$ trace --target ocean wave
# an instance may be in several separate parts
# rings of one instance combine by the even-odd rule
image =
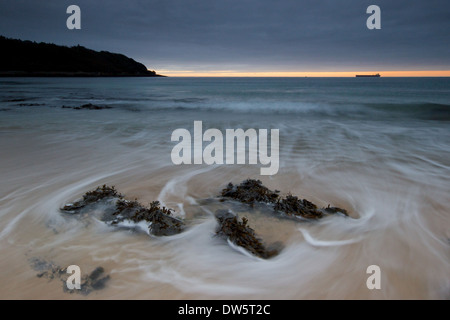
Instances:
[[[301,115],[350,118],[361,118],[374,120],[379,119],[408,117],[413,119],[430,120],[450,121],[450,105],[446,104],[432,103],[364,103],[318,102],[300,102],[282,101],[278,102],[268,101],[239,101],[225,102],[209,101],[205,99],[198,98],[198,102],[191,98],[187,100],[179,99],[175,104],[171,102],[162,102],[149,104],[143,103],[139,105],[140,110],[145,111],[187,111],[210,112],[231,112],[241,114],[282,114]]]
[[[388,115],[398,114],[399,115],[409,115],[415,117],[419,119],[428,120],[433,120],[450,121],[450,104],[446,104],[434,103],[424,102],[426,103],[390,103],[378,104],[380,103],[367,104],[368,107],[372,109],[377,111],[381,111]]]

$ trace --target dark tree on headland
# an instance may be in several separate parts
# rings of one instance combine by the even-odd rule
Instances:
[[[105,51],[96,51],[79,46],[68,47],[45,43],[40,43],[11,39],[0,36],[1,59],[0,60],[0,76],[142,76],[147,77],[158,76],[155,71],[151,71],[147,70],[146,66],[124,55]]]

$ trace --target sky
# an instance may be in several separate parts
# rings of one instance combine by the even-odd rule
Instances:
[[[72,46],[77,44],[93,49],[122,53],[142,63],[161,74],[177,76],[352,76],[356,73],[369,73],[380,72],[383,76],[450,75],[450,1],[446,0],[222,0],[50,0],[43,1],[27,0],[0,0],[0,34],[7,37]],[[66,27],[67,7],[74,4],[81,8],[81,30],[70,30]],[[365,24],[370,15],[366,13],[367,6],[375,4],[381,8],[381,29],[369,30]]]

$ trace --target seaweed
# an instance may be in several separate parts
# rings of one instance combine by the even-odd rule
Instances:
[[[146,207],[136,200],[128,200],[113,187],[104,185],[84,194],[82,199],[66,205],[60,210],[69,213],[92,212],[99,208],[104,212],[101,220],[112,225],[121,225],[121,223],[130,221],[135,223],[146,222],[148,226],[150,234],[157,236],[168,236],[180,233],[185,229],[185,222],[173,216],[173,210],[163,206],[157,201],[153,201]],[[261,203],[270,207],[272,213],[280,217],[298,218],[309,221],[321,219],[327,215],[339,213],[348,217],[348,212],[344,209],[333,207],[319,208],[314,203],[290,194],[284,197],[280,196],[278,190],[273,191],[264,186],[260,180],[247,179],[239,185],[228,184],[221,192],[221,201],[231,198],[253,207],[257,203]],[[216,231],[217,235],[225,237],[234,244],[243,248],[255,256],[265,259],[271,258],[279,253],[282,248],[274,246],[266,247],[262,241],[248,225],[248,220],[245,216],[241,219],[228,210],[218,210],[215,215],[219,224]]]
[[[98,203],[103,200],[111,200],[116,199],[115,203],[110,203],[108,207],[103,208],[104,213],[102,219],[104,222],[108,222],[115,225],[126,220],[130,220],[136,223],[143,221],[149,222],[149,229],[150,233],[156,236],[167,236],[179,233],[184,230],[184,222],[181,220],[172,216],[172,210],[165,207],[161,207],[159,201],[153,201],[147,208],[136,200],[132,201],[124,199],[123,195],[117,192],[114,186],[111,187],[104,185],[102,187],[98,187],[94,190],[88,192],[83,195],[82,199],[73,203],[65,205],[61,210],[68,213],[77,214],[85,211],[88,206],[94,204]]]
[[[245,249],[249,252],[258,257],[265,259],[270,258],[278,254],[280,250],[273,247],[268,249],[257,236],[252,228],[248,226],[248,219],[244,216],[241,221],[238,216],[234,215],[232,212],[225,210],[218,210],[215,215],[219,225],[216,231],[217,235],[225,237],[235,244]]]
[[[172,210],[165,207],[161,207],[159,201],[154,201],[150,203],[149,207],[145,207],[135,200],[136,201],[131,201],[119,199],[116,204],[116,209],[113,215],[117,217],[110,223],[116,224],[125,220],[130,220],[136,223],[143,221],[150,222],[149,229],[151,234],[158,236],[167,236],[179,233],[183,231],[184,227],[184,222],[172,216]]]
[[[273,207],[274,213],[281,213],[287,216],[300,218],[310,220],[316,220],[322,218],[327,214],[333,214],[340,213],[348,217],[348,212],[344,209],[336,207],[328,207],[319,209],[315,204],[305,199],[301,199],[290,194],[283,198],[279,196],[280,191],[277,190],[273,191],[264,186],[260,180],[248,179],[237,185],[230,183],[221,191],[222,201],[226,198],[231,198],[239,201],[243,203],[248,204],[252,207],[254,206],[255,202],[264,203]]]
[[[95,268],[91,273],[80,277],[80,289],[68,289],[67,284],[67,280],[69,276],[67,272],[67,268],[64,268],[50,261],[38,258],[33,258],[29,260],[32,269],[39,272],[35,275],[39,278],[45,278],[50,281],[56,279],[62,280],[63,286],[63,291],[69,293],[78,293],[83,295],[87,295],[93,291],[104,289],[107,283],[110,279],[110,275],[104,275],[105,271],[103,267],[100,266]]]
[[[38,258],[33,258],[29,260],[30,265],[34,270],[39,272],[35,275],[39,278],[45,278],[51,280],[55,278],[60,278],[66,271],[66,270],[55,264],[55,263]]]
[[[99,187],[92,191],[87,192],[83,195],[82,199],[73,203],[66,204],[61,210],[66,211],[76,211],[101,200],[108,198],[124,198],[120,193],[118,193],[114,186],[111,187],[104,185]]]
[[[99,266],[92,271],[89,275],[82,277],[81,282],[81,289],[80,293],[86,295],[95,290],[100,290],[105,288],[107,283],[110,279],[110,275],[104,275],[105,271],[103,267]],[[63,288],[72,293],[76,289],[69,290],[65,285]]]
[[[238,200],[243,203],[246,203],[253,206],[255,202],[262,202],[271,203],[279,198],[279,190],[272,191],[266,187],[262,185],[262,181],[258,180],[247,179],[239,185],[234,185],[230,182],[224,190],[223,188],[221,195],[224,197],[229,197]]]
[[[337,207],[330,207],[330,205],[327,206],[327,207],[323,209],[326,212],[330,214],[342,213],[343,214],[346,216],[350,215],[349,214],[347,210]]]
[[[317,210],[317,206],[311,202],[305,199],[299,199],[297,196],[287,195],[286,198],[278,199],[274,206],[274,210],[283,212],[288,215],[299,216],[306,219],[319,219],[323,217],[323,213],[321,211]]]

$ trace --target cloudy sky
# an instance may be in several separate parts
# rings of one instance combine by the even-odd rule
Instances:
[[[318,72],[392,70],[450,70],[450,1],[446,0],[222,0],[50,0],[43,1],[27,0],[0,0],[0,34],[8,37],[67,45],[81,45],[94,49],[123,53],[143,63],[150,69],[169,74],[198,74],[269,72]],[[74,3],[81,8],[81,30],[68,30],[66,26],[66,8]],[[367,15],[366,10],[371,3],[381,7],[381,30],[369,30],[366,26]]]

